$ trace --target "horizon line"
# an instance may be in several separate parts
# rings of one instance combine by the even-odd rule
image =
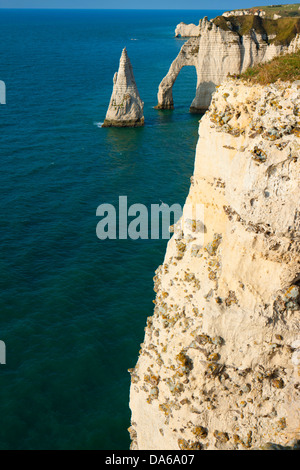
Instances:
[[[221,10],[228,11],[221,8],[209,8],[205,9],[203,8],[199,9],[191,8],[90,8],[72,7],[68,8],[64,7],[29,7],[25,8],[15,7],[0,7],[0,10],[93,10],[97,11],[101,10],[110,11],[116,10],[121,11],[153,11],[157,10],[164,11],[219,11]]]

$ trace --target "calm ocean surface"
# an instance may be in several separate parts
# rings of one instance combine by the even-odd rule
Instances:
[[[199,117],[188,113],[196,85],[195,68],[183,68],[174,88],[175,111],[154,111],[158,86],[184,41],[173,37],[178,22],[197,22],[204,16],[215,17],[220,11],[67,11],[0,10],[0,77],[7,86],[7,104],[0,106],[1,132],[0,212],[1,240],[0,267],[0,339],[7,344],[7,366],[0,365],[0,449],[88,449],[127,450],[130,443],[127,429],[130,425],[129,394],[130,378],[127,368],[135,367],[147,317],[153,313],[153,272],[163,261],[167,240],[121,240],[100,241],[96,236],[96,208],[103,203],[117,204],[119,196],[126,195],[130,204],[183,204],[187,195],[193,169]],[[103,129],[98,126],[104,119],[112,90],[113,75],[117,71],[121,51],[126,45],[144,106],[146,125],[144,129]]]

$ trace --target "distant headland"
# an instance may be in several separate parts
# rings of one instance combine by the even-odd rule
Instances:
[[[184,66],[195,66],[197,74],[197,83],[195,97],[190,107],[190,111],[196,113],[202,113],[208,108],[211,101],[212,94],[229,74],[236,75],[240,74],[260,63],[266,63],[280,54],[296,52],[300,46],[300,4],[259,7],[228,12],[209,21],[206,17],[200,20],[198,25],[180,23],[175,30],[175,36],[189,38],[183,45],[178,55],[174,60],[167,74],[159,85],[157,109],[173,109],[174,105],[172,89],[179,73]]]

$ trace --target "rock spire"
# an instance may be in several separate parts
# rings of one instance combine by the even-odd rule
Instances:
[[[143,110],[144,104],[141,100],[137,87],[133,72],[132,66],[125,47],[124,47],[120,60],[118,72],[115,73],[113,80],[113,90],[108,109],[105,120],[102,127],[133,127],[144,126],[144,121]]]

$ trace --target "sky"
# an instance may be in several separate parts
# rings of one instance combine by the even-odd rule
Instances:
[[[253,6],[259,6],[270,5],[278,3],[284,4],[289,3],[293,3],[293,0],[289,2],[282,2],[259,0],[228,0],[146,0],[58,0],[0,0],[0,8],[50,8],[93,9],[181,9],[191,9],[198,10],[205,9],[228,10],[236,8],[245,8]]]

